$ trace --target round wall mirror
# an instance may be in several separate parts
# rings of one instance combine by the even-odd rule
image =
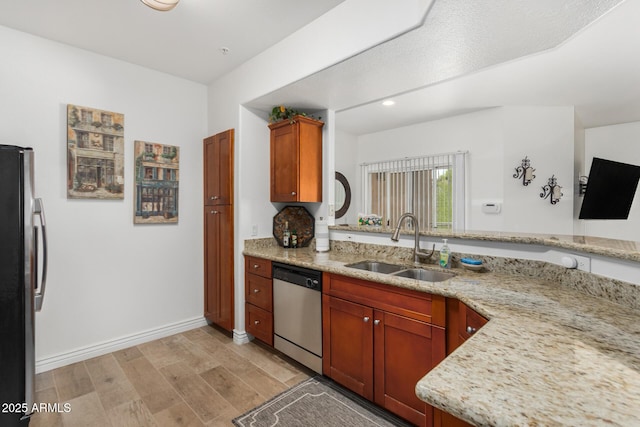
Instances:
[[[336,171],[335,174],[335,207],[336,205],[335,217],[336,219],[340,218],[345,215],[350,205],[351,199],[351,191],[350,186],[345,176],[341,173]]]

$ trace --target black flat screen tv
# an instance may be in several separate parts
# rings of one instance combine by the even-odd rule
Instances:
[[[640,166],[613,161],[594,157],[588,178],[587,186],[579,216],[579,219],[627,219],[631,208],[640,177]]]

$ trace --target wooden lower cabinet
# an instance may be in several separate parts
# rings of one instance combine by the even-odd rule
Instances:
[[[488,321],[487,320],[465,304],[457,299],[449,298],[446,301],[446,311],[447,317],[446,322],[447,350],[446,354],[449,355],[469,338]],[[472,427],[472,425],[448,413],[436,408],[434,411],[434,427]]]
[[[205,258],[205,316],[208,320],[229,331],[233,331],[234,323],[234,298],[233,245],[233,208],[229,205],[223,206],[205,206],[204,212],[205,240],[204,254]]]
[[[419,426],[432,426],[433,408],[418,398],[415,393],[415,387],[419,380],[445,357],[445,333],[443,329],[424,322],[385,312],[374,311],[374,321],[380,320],[379,324],[374,324],[374,359],[375,403],[406,419]]]
[[[245,312],[246,330],[257,339],[273,347],[273,317],[272,313],[251,304],[245,304]]]
[[[271,265],[271,261],[246,255],[245,260],[245,323],[246,331],[257,339],[273,347],[273,290]]]
[[[323,373],[342,385],[369,400],[374,400],[373,387],[373,308],[327,295],[323,295]]]
[[[329,275],[329,282],[324,278],[325,290],[323,297],[323,373],[338,383],[418,426],[433,426],[433,408],[415,396],[415,385],[420,379],[445,357],[445,329],[429,323],[422,318],[416,319],[406,315],[411,312],[403,305],[404,299],[410,307],[415,303],[412,297],[392,290],[387,297],[379,284],[371,284],[372,289],[363,289],[369,282]],[[353,285],[352,294],[357,302],[330,295],[332,291],[332,278],[337,294]],[[444,314],[444,299],[437,299],[436,303],[441,305]],[[373,299],[363,295],[375,295]]]

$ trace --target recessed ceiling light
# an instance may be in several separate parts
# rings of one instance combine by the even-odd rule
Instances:
[[[179,0],[141,0],[144,4],[156,10],[163,11],[168,11],[174,8],[178,4]]]
[[[386,100],[382,102],[382,105],[387,106],[391,106],[395,104],[395,101],[391,100]]]

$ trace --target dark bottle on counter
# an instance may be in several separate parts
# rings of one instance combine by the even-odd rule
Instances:
[[[298,243],[297,238],[297,233],[294,229],[291,235],[291,247],[293,248],[297,248]]]
[[[288,221],[285,222],[285,227],[283,233],[282,240],[284,249],[285,248],[289,248],[291,244],[290,237],[291,239],[291,234],[288,227]]]

